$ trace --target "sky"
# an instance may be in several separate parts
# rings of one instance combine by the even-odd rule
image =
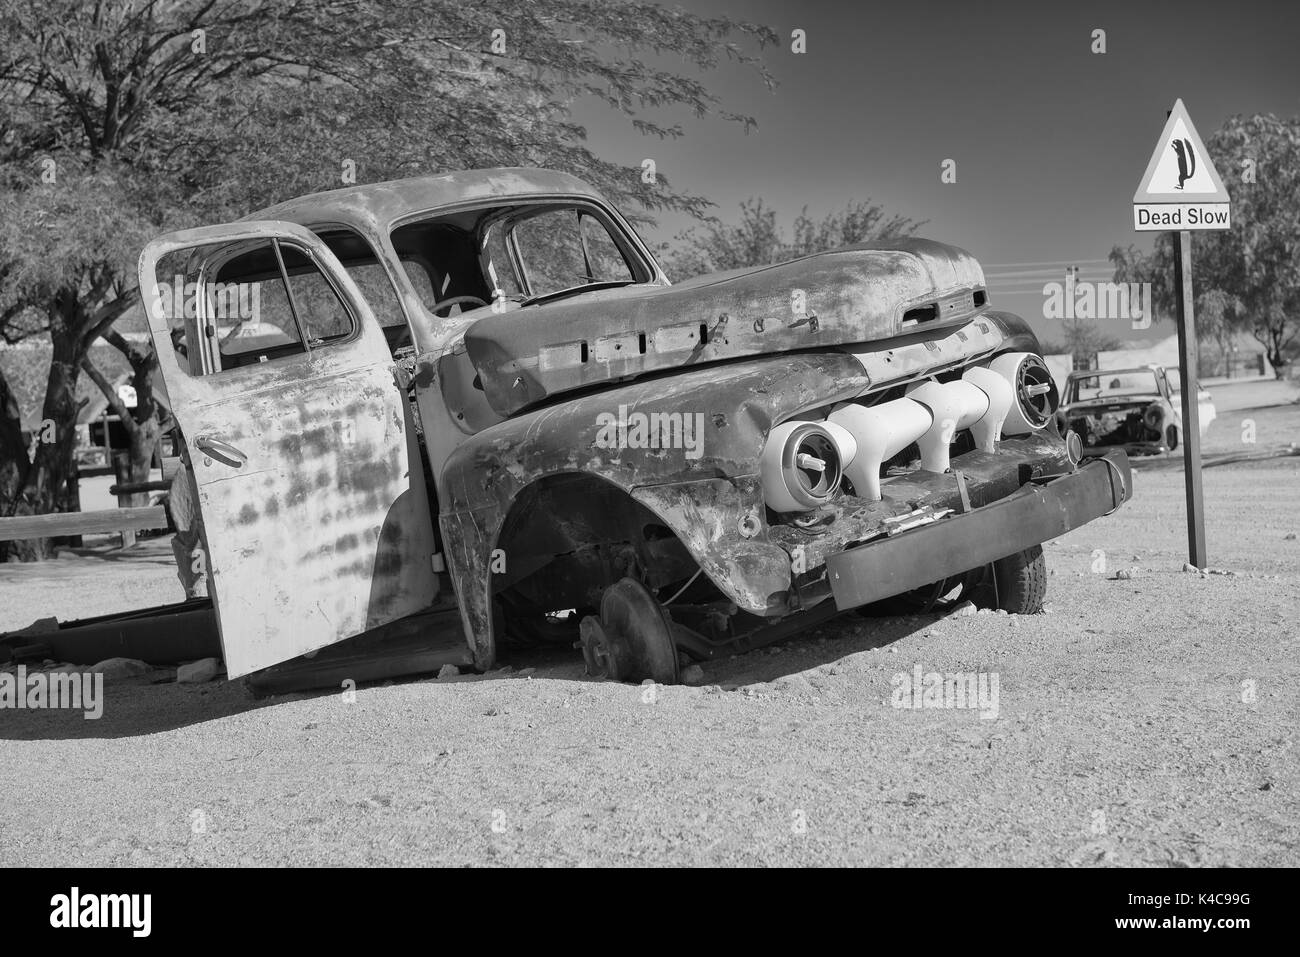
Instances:
[[[1300,115],[1300,3],[1090,2],[1069,5],[1025,2],[903,3],[749,0],[693,0],[682,5],[697,13],[755,21],[772,27],[784,42],[761,53],[779,85],[770,93],[754,71],[732,65],[703,75],[725,109],[754,116],[758,127],[749,133],[714,117],[698,120],[686,111],[651,114],[683,125],[685,137],[665,142],[640,136],[618,115],[590,103],[578,106],[595,152],[633,167],[650,157],[676,187],[711,198],[720,217],[735,222],[740,201],[759,196],[788,224],[804,205],[817,216],[867,197],[896,213],[927,221],[920,234],[966,248],[985,266],[993,306],[1026,316],[1043,338],[1051,338],[1060,323],[1045,317],[1041,273],[1077,263],[1082,279],[1109,280],[1106,256],[1114,245],[1150,247],[1153,235],[1133,232],[1131,201],[1175,99],[1182,98],[1201,136],[1208,137],[1233,114]],[[652,241],[669,239],[688,222],[662,215],[658,227],[644,230]],[[792,53],[789,40],[794,29],[806,31],[807,53]],[[941,163],[956,161],[956,183],[941,182]],[[1092,53],[1095,29],[1105,30],[1106,53]],[[1172,323],[1157,322],[1145,337],[1172,335]],[[1116,320],[1118,338],[1143,338]]]

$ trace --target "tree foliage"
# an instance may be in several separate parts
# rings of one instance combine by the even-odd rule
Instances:
[[[751,199],[741,202],[739,223],[725,223],[714,217],[708,223],[683,231],[665,250],[664,263],[671,277],[682,278],[707,273],[777,263],[813,253],[854,244],[914,235],[924,223],[897,215],[887,215],[882,207],[867,200],[852,201],[843,209],[819,219],[811,218],[805,206],[796,218],[788,239],[778,220],[777,213],[760,199]]]
[[[709,201],[600,158],[585,145],[586,130],[571,119],[570,108],[580,98],[594,98],[623,114],[642,132],[663,138],[683,135],[680,126],[655,123],[653,110],[675,106],[748,124],[753,120],[724,111],[700,78],[650,65],[642,57],[672,57],[695,70],[710,70],[726,60],[751,65],[768,81],[760,60],[743,46],[776,42],[768,28],[696,15],[650,3],[577,0],[458,2],[451,0],[183,0],[171,3],[142,0],[87,5],[76,0],[15,0],[0,20],[7,41],[0,77],[13,110],[0,133],[5,163],[71,150],[96,158],[112,155],[152,178],[161,205],[226,204],[234,212],[340,184],[340,164],[353,159],[359,181],[494,165],[537,165],[559,167],[589,180],[623,206],[701,214]]]
[[[642,221],[662,210],[703,217],[708,200],[594,154],[570,109],[580,100],[596,98],[650,137],[676,138],[683,130],[659,118],[672,107],[748,125],[751,118],[726,112],[699,76],[726,62],[748,65],[762,81],[771,83],[757,52],[777,39],[768,28],[632,0],[477,0],[101,0],[5,0],[0,10],[0,276],[0,339],[11,341],[48,334],[55,350],[42,414],[56,422],[58,441],[38,447],[35,461],[14,463],[12,443],[0,441],[0,502],[0,514],[62,508],[61,490],[71,461],[76,383],[88,347],[135,300],[133,265],[144,237],[165,229],[226,220],[295,195],[361,182],[477,167],[528,165],[560,168],[585,178]],[[0,440],[13,431],[9,390],[0,385]]]

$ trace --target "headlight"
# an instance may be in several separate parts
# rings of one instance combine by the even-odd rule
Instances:
[[[844,463],[839,451],[844,436],[837,437],[824,422],[793,421],[777,426],[769,435],[760,460],[760,473],[766,504],[776,512],[798,512],[811,510],[829,502],[838,493]]]
[[[1003,435],[1019,435],[1040,430],[1051,420],[1059,403],[1059,394],[1048,368],[1042,358],[1034,353],[1006,353],[992,360],[988,367],[1004,377],[1012,385],[1015,397],[1003,428]]]

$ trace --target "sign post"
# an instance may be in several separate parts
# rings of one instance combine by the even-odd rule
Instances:
[[[1194,297],[1192,277],[1191,231],[1228,229],[1231,225],[1230,198],[1180,98],[1172,109],[1134,198],[1134,227],[1136,231],[1170,231],[1173,240],[1177,328],[1179,349],[1183,452],[1188,534],[1189,562],[1199,569],[1207,566],[1200,446],[1198,365],[1199,355],[1194,319]]]
[[[1177,311],[1176,315],[1181,373],[1181,403],[1183,430],[1184,473],[1188,528],[1189,562],[1197,568],[1205,568],[1207,564],[1204,523],[1197,367],[1199,352],[1194,320],[1194,300],[1192,282],[1191,232],[1183,230],[1175,234],[1174,262]]]

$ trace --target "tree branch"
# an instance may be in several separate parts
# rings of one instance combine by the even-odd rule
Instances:
[[[136,289],[131,289],[108,303],[100,307],[90,319],[84,341],[87,348],[98,338],[102,336],[111,326],[131,305]]]
[[[138,427],[127,408],[121,401],[112,386],[92,362],[88,356],[83,356],[80,363],[82,368],[96,384],[105,397],[109,406],[119,419],[128,433],[133,436]]]

